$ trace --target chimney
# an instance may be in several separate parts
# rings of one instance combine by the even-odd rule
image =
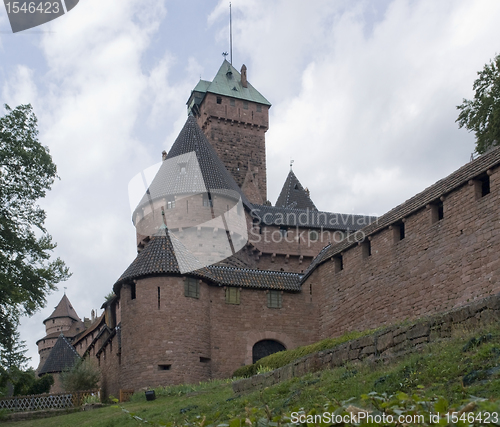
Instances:
[[[248,87],[247,78],[247,68],[244,63],[241,68],[241,80],[242,86],[246,88]]]

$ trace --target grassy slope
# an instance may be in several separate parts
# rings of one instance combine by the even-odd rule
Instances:
[[[65,415],[47,419],[3,424],[19,427],[32,426],[40,427],[45,426],[136,426],[142,424],[123,411],[122,408],[150,422],[164,425],[170,423],[200,425],[202,418],[207,417],[203,425],[226,423],[236,417],[245,417],[250,412],[257,417],[266,416],[266,404],[273,415],[289,415],[292,410],[322,408],[325,403],[346,400],[354,396],[354,404],[366,407],[366,402],[360,402],[360,395],[373,391],[391,394],[400,391],[410,392],[416,390],[428,397],[443,396],[455,407],[459,407],[462,401],[471,395],[488,398],[500,396],[500,373],[493,368],[500,366],[500,329],[497,325],[474,333],[424,347],[421,351],[389,363],[363,362],[304,376],[266,389],[242,396],[233,396],[230,381],[216,381],[193,386],[185,385],[156,390],[157,400],[147,403],[143,394],[135,395],[132,402],[75,414]]]

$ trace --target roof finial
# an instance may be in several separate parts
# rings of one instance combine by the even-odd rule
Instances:
[[[290,162],[290,171],[292,171],[294,160],[291,159]]]
[[[67,287],[64,287],[64,295],[66,295],[66,291]]]
[[[231,1],[229,5],[230,13],[230,62],[232,66],[232,16],[231,5]]]

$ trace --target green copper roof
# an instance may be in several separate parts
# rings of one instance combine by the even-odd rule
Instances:
[[[226,60],[224,60],[217,74],[211,83],[201,79],[193,91],[207,92],[230,97],[249,101],[270,106],[270,102],[262,95],[248,82],[246,88],[242,86],[240,73]]]
[[[200,78],[200,80],[193,90],[194,91],[201,92],[205,93],[210,85],[212,83],[209,81],[201,80]]]

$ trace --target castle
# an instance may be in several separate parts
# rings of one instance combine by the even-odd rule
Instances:
[[[308,344],[352,330],[361,330],[448,310],[500,292],[500,220],[497,205],[500,194],[500,149],[494,150],[469,163],[379,218],[319,211],[291,169],[275,206],[267,200],[265,140],[270,104],[248,81],[246,66],[239,72],[225,60],[212,82],[200,80],[188,98],[188,120],[168,153],[164,152],[162,165],[131,218],[137,230],[137,256],[113,286],[114,296],[103,303],[104,315],[82,322],[65,295],[53,313],[45,320],[46,336],[37,342],[40,355],[38,374],[57,374],[83,356],[95,360],[102,372],[101,385],[105,392],[117,396],[120,390],[199,381],[230,376],[235,369],[274,352]]]

